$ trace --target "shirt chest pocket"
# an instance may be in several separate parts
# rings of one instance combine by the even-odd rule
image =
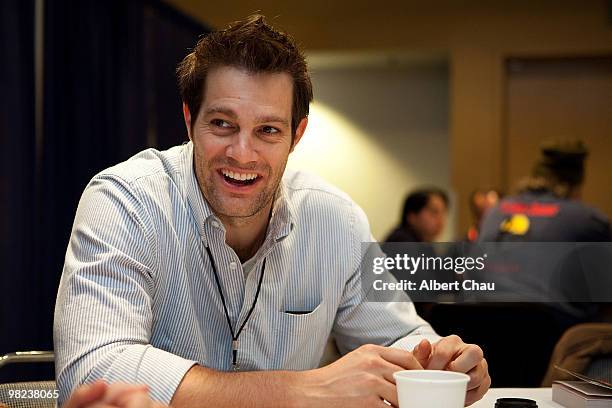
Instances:
[[[283,360],[282,365],[284,369],[303,370],[317,367],[320,360],[334,320],[330,319],[326,304],[323,300],[312,309],[277,311],[274,316],[275,338]]]

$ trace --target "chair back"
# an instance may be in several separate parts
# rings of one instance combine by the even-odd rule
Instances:
[[[7,406],[10,408],[55,408],[58,396],[58,391],[54,380],[47,381],[38,381],[16,382],[0,384],[0,407]],[[12,364],[37,363],[54,362],[54,355],[53,351],[28,351],[20,352],[10,353],[0,357],[0,368]]]
[[[11,408],[55,408],[58,395],[55,381],[34,381],[32,382],[21,382],[0,384],[0,407],[3,404]]]

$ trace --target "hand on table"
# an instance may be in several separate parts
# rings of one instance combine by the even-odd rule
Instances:
[[[311,370],[312,376],[306,385],[313,390],[309,395],[315,398],[307,404],[312,406],[341,407],[389,408],[383,400],[390,402],[394,406],[398,406],[397,395],[393,373],[402,370],[423,368],[411,352],[403,350],[368,344],[360,347],[331,364],[316,370]]]
[[[81,386],[74,391],[69,399],[62,408],[163,408],[164,406],[151,400],[148,395],[148,387],[145,385],[136,385],[117,383],[109,385],[101,381],[90,384]]]
[[[438,370],[445,370],[466,373],[471,377],[467,387],[468,391],[466,397],[466,406],[471,404],[482,398],[491,385],[491,379],[488,372],[488,365],[483,355],[483,351],[479,346],[472,344],[465,344],[456,334],[443,338],[432,345],[429,341],[423,340],[414,348],[413,353],[422,366],[427,369]]]

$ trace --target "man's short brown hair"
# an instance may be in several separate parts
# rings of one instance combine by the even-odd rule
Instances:
[[[290,36],[271,27],[262,15],[253,15],[244,20],[234,23],[224,30],[213,32],[200,39],[191,53],[186,56],[177,68],[178,83],[183,102],[187,105],[191,114],[191,125],[195,123],[202,101],[207,74],[213,67],[228,66],[244,69],[252,73],[288,73],[293,80],[292,117],[291,123],[292,135],[294,135],[301,120],[309,115],[309,103],[313,100],[312,86],[304,55]]]

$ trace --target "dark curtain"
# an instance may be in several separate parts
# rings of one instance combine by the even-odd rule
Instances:
[[[149,136],[153,143],[161,149],[166,149],[188,139],[184,123],[180,95],[176,84],[175,71],[178,64],[194,46],[199,37],[211,31],[208,27],[203,26],[186,17],[163,3],[155,3],[148,6],[145,13],[146,61],[156,61],[145,68],[147,78],[145,91],[149,92],[147,100],[148,108],[147,117],[149,121]]]
[[[24,130],[10,132],[20,139],[19,146],[25,156],[24,170],[13,183],[21,188],[6,215],[11,220],[18,213],[22,221],[13,221],[18,225],[2,230],[2,243],[17,233],[19,240],[13,241],[11,258],[13,263],[2,269],[2,284],[13,292],[13,301],[2,301],[3,319],[0,323],[0,333],[10,333],[8,341],[0,342],[0,355],[10,351],[28,349],[52,349],[52,327],[54,303],[68,240],[77,204],[83,189],[92,176],[148,147],[164,149],[187,140],[182,117],[181,104],[174,73],[176,65],[207,29],[161,2],[140,0],[127,1],[111,0],[47,0],[44,9],[44,124],[38,164],[34,161],[32,128],[27,134],[25,127],[32,127],[33,119],[24,112]],[[14,85],[18,94],[31,92],[33,77],[19,68],[19,74],[25,76],[24,86]],[[24,28],[24,42],[32,46],[32,32]],[[38,374],[48,376],[49,371],[38,370]],[[5,169],[3,175],[15,174]],[[34,178],[34,168],[40,169]],[[3,33],[10,30],[3,25]],[[24,57],[24,65],[31,61]],[[31,57],[32,49],[25,52]]]
[[[37,286],[34,263],[35,251],[33,242],[35,224],[33,217],[35,204],[34,159],[35,155],[34,100],[34,0],[5,0],[0,3],[0,211],[0,355],[19,346],[30,347],[34,345],[34,340],[40,337],[40,326],[35,322],[38,310],[31,305],[34,300],[32,295]],[[1,375],[8,370],[0,370]]]

